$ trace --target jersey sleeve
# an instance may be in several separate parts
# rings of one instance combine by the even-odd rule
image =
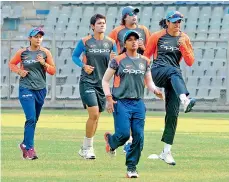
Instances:
[[[109,35],[110,39],[111,37],[117,44],[117,38],[118,40],[117,36],[117,32],[116,29],[113,29]]]
[[[54,63],[53,58],[50,51],[46,49],[46,53],[47,57],[46,62],[47,65],[45,69],[47,70],[45,71],[51,75],[54,75],[56,72],[56,68]]]
[[[157,38],[156,34],[152,34],[149,38],[148,42],[147,43],[146,48],[144,52],[144,56],[145,56],[150,59],[153,54],[155,53],[157,44]]]
[[[16,73],[21,69],[16,65],[21,62],[21,56],[22,50],[20,50],[22,49],[18,50],[12,59],[10,60],[8,65],[9,65],[10,70]]]
[[[119,65],[118,64],[116,60],[114,59],[112,59],[109,64],[109,67],[115,70],[117,70]]]
[[[79,59],[81,58],[79,58],[81,54],[85,51],[85,47],[83,42],[82,39],[78,42],[78,43],[76,47],[73,52],[72,57],[73,62],[80,67],[83,67],[84,63]]]
[[[189,38],[187,38],[189,37],[185,35],[181,35],[184,36],[185,40],[185,44],[180,45],[179,48],[181,52],[182,56],[183,57],[185,61],[188,66],[192,66],[192,65],[194,62],[194,54],[191,42]]]

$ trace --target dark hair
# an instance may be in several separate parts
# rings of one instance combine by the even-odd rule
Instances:
[[[92,25],[96,25],[95,24],[98,19],[104,19],[106,23],[106,17],[104,15],[98,14],[96,14],[92,16],[90,20],[90,24]]]
[[[159,26],[164,29],[168,28],[167,24],[166,23],[166,19],[161,19],[159,23]]]
[[[120,25],[125,25],[125,19],[127,16],[127,14],[122,17]]]
[[[124,47],[120,53],[118,54],[120,55],[127,51],[128,50]]]

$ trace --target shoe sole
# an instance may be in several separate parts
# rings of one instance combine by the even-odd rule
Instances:
[[[89,158],[87,158],[82,155],[78,152],[78,155],[82,158],[86,160],[95,160],[96,158],[97,157],[93,156]]]
[[[166,163],[166,164],[174,166],[177,164],[175,163],[167,163],[164,159],[159,156],[159,160],[160,159]]]
[[[192,99],[186,109],[185,112],[186,113],[190,112],[194,106],[196,102],[196,100],[194,99]]]
[[[138,176],[134,176],[128,177],[130,176],[126,175],[126,178],[138,178]]]
[[[34,158],[26,158],[24,159],[31,160],[35,160],[39,158],[36,156],[32,157]]]

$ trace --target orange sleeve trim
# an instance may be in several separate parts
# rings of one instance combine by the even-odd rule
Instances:
[[[191,42],[189,38],[186,34],[182,32],[181,37],[184,37],[185,39],[185,44],[181,45],[180,44],[180,48],[179,46],[182,55],[185,61],[188,66],[192,66],[194,62],[194,53],[193,48]]]
[[[82,40],[85,46],[86,41],[90,39],[91,38],[93,37],[90,35],[89,35],[83,38],[82,39]]]
[[[116,29],[113,29],[108,36],[114,40],[115,40],[116,44],[117,42],[117,34]]]
[[[113,41],[114,39],[117,45],[118,42],[118,34],[121,30],[125,28],[126,27],[122,25],[120,26],[119,26],[112,30],[110,34],[109,33],[109,37],[113,39]]]
[[[118,87],[120,86],[120,76],[115,75],[114,77],[114,81],[113,86],[117,88]],[[117,63],[117,64],[121,64],[120,63],[123,59],[127,57],[125,53],[124,53],[120,55],[115,57],[115,59]]]
[[[23,52],[27,49],[25,48],[22,49],[19,49],[14,56],[9,62],[8,64],[11,71],[16,72],[14,73],[18,73],[18,72],[21,68],[23,71],[23,67],[21,63],[20,68],[16,65],[21,62],[21,56],[22,52]]]
[[[115,75],[114,77],[114,81],[113,86],[114,87],[116,88],[120,86],[120,76]]]
[[[119,63],[120,65],[121,60],[122,60],[127,57],[125,53],[124,53],[120,55],[115,57],[115,59],[118,65]]]
[[[164,28],[163,30],[153,33],[149,38],[149,40],[147,44],[146,49],[144,52],[144,56],[145,56],[150,59],[153,54],[154,58],[155,59],[156,59],[158,54],[157,51],[158,50],[157,46],[159,38],[160,38],[166,34],[166,30]]]
[[[114,45],[115,41],[115,40],[107,36],[105,37],[112,42]]]
[[[47,49],[43,47],[42,47],[39,49],[45,52],[47,56],[45,68],[46,72],[50,74],[50,75],[54,75],[56,73],[56,69],[53,58],[51,52]]]
[[[118,53],[119,53],[123,50],[121,50],[120,42],[118,40],[118,34],[121,30],[125,28],[125,26],[121,25],[112,30],[110,34],[109,33],[109,37],[113,39],[115,41],[117,48]]]

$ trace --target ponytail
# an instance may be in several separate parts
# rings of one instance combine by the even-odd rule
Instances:
[[[120,55],[126,52],[126,48],[124,47],[120,54],[118,55]]]
[[[164,29],[168,28],[167,24],[166,23],[166,19],[161,19],[159,23],[159,26]]]

